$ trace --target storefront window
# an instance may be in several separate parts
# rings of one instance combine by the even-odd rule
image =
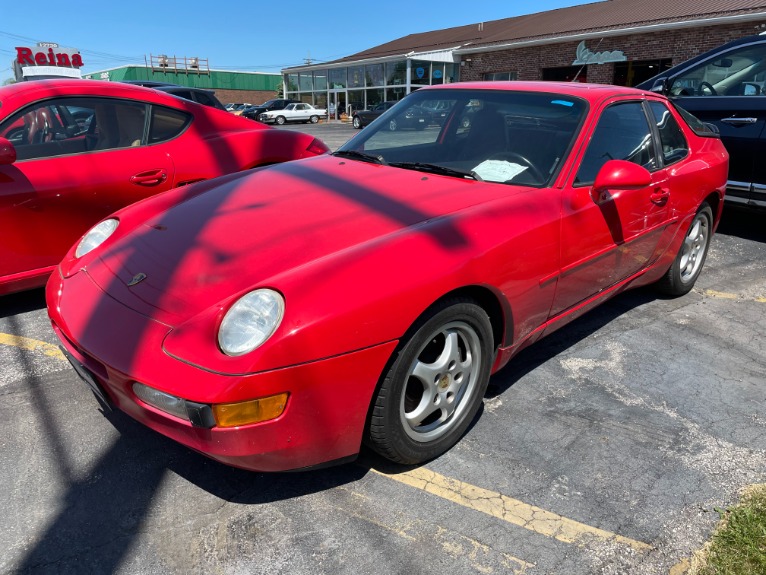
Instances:
[[[364,87],[364,66],[354,66],[348,68],[348,88],[360,88]]]
[[[298,74],[287,74],[283,77],[285,82],[287,91],[298,91]]]
[[[365,90],[348,90],[348,105],[352,106],[354,110],[358,110],[365,109]]]
[[[444,64],[440,63],[431,63],[431,84],[433,85],[444,84]]]
[[[410,83],[413,85],[429,85],[430,81],[430,73],[431,63],[426,61],[411,60],[411,66]]]
[[[346,88],[346,68],[339,68],[335,69],[330,69],[329,73],[330,89],[341,89]]]
[[[311,72],[305,72],[300,74],[299,75],[299,89],[302,91],[309,91],[313,90],[312,81],[313,78]]]
[[[384,101],[385,90],[381,89],[367,89],[366,92],[366,107],[371,108],[376,105]]]
[[[396,62],[387,62],[385,66],[386,70],[386,85],[402,85],[406,84],[406,79],[407,61],[398,61]]]
[[[314,92],[314,106],[321,108],[327,108],[327,92]]]
[[[397,101],[401,99],[405,96],[406,88],[404,87],[397,87],[393,88],[386,88],[386,94],[385,101]]]
[[[634,86],[670,68],[672,64],[672,59],[661,59],[659,60],[618,62],[614,63],[614,71],[613,84],[623,86]]]
[[[452,63],[447,63],[449,64],[445,64],[445,74],[444,83],[453,83],[458,81],[458,74],[459,68],[456,64]]]
[[[384,86],[384,68],[383,64],[374,64],[372,65],[367,65],[365,68],[365,72],[366,86]]]
[[[316,71],[313,73],[314,81],[314,89],[318,91],[327,89],[327,70],[322,70],[320,71]]]

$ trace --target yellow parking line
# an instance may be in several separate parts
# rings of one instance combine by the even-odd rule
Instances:
[[[717,290],[701,290],[702,295],[704,296],[721,299],[750,301],[750,298],[733,293],[716,291]],[[758,296],[751,299],[758,303],[766,303],[766,297],[762,296]]]
[[[648,544],[572,520],[557,514],[492,491],[441,475],[426,469],[421,468],[395,474],[388,474],[373,470],[376,473],[440,497],[462,506],[491,516],[529,530],[566,543],[584,543],[589,537],[597,539],[626,545],[638,551],[647,551],[653,548]]]
[[[0,333],[0,345],[12,346],[31,351],[41,351],[46,355],[59,359],[64,360],[65,357],[57,346],[38,340],[4,333]]]

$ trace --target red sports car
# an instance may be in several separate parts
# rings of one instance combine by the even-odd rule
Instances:
[[[714,131],[654,93],[601,85],[498,82],[451,84],[421,89],[404,99],[333,154],[282,164],[172,191],[120,211],[99,223],[69,252],[47,286],[49,315],[72,363],[105,405],[116,406],[147,426],[217,460],[247,469],[268,471],[304,468],[355,457],[364,443],[394,461],[413,465],[442,454],[460,439],[479,410],[489,377],[518,351],[626,288],[653,283],[669,295],[688,293],[698,278],[722,209],[729,156]],[[388,125],[413,106],[429,107],[437,101],[450,107],[443,124],[418,131],[389,131]]]
[[[3,235],[0,262],[0,295],[42,285],[74,241],[93,225],[112,212],[145,197],[183,185],[263,165],[312,156],[330,151],[322,142],[304,134],[269,129],[218,110],[146,88],[115,83],[75,80],[52,80],[20,83],[0,88],[0,229]]]

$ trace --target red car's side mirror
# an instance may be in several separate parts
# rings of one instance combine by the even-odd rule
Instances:
[[[608,190],[615,189],[621,190],[630,189],[638,189],[647,187],[652,183],[651,175],[648,170],[637,164],[624,160],[610,160],[604,164],[597,174],[591,193],[593,198],[596,203],[600,203],[614,196]]]
[[[8,165],[12,164],[16,161],[17,157],[15,148],[11,142],[5,138],[0,137],[0,165]]]

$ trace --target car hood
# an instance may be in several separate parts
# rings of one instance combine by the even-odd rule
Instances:
[[[435,175],[327,156],[270,166],[238,177],[228,177],[209,189],[156,214],[106,246],[86,270],[102,290],[138,312],[173,326],[220,302],[260,286],[279,289],[279,276],[299,272],[300,268],[318,260],[335,257],[375,240],[410,230],[423,223],[478,203],[509,195],[510,187]]]

